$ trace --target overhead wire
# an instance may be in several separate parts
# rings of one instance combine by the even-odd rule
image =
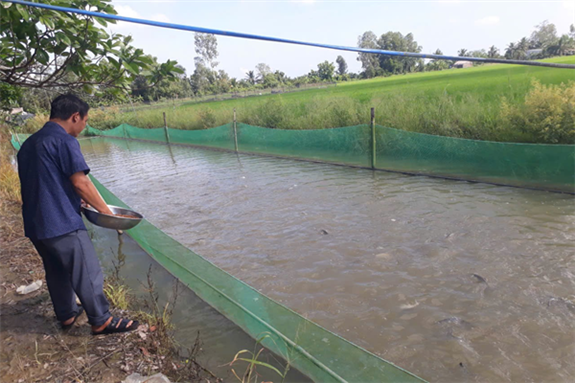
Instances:
[[[20,0],[0,0],[4,2],[18,4],[33,7],[65,12],[79,14],[111,20],[121,21],[157,27],[224,36],[264,41],[276,42],[345,51],[403,57],[411,57],[425,59],[459,61],[467,61],[483,63],[488,63],[511,64],[533,66],[547,67],[569,69],[575,69],[575,64],[552,63],[547,62],[524,60],[511,60],[496,58],[491,58],[427,54],[412,52],[404,52],[343,46],[302,41],[266,36],[199,27],[144,19],[116,15],[80,9],[64,7],[41,3],[37,3]]]

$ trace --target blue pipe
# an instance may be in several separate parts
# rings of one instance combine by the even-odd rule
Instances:
[[[495,63],[537,66],[560,68],[575,69],[575,65],[571,64],[561,64],[522,60],[512,60],[488,58],[449,56],[408,52],[402,52],[341,46],[306,42],[279,38],[234,32],[205,28],[141,19],[108,14],[72,8],[63,7],[40,3],[36,3],[19,0],[2,0],[0,1],[34,7],[52,10],[85,15],[107,19],[122,21],[164,28],[211,34],[249,39],[268,41],[292,44],[363,53],[367,53],[394,56],[399,56],[420,58],[449,60],[456,61],[461,60],[485,63]]]

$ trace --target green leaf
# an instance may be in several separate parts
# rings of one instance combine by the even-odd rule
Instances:
[[[2,6],[6,9],[10,8],[12,5],[12,3],[10,3],[2,2]]]
[[[95,90],[93,85],[88,84],[84,84],[82,88],[83,88],[83,91],[90,95],[92,95],[93,94]]]
[[[95,19],[99,24],[103,26],[107,26],[107,21],[104,19],[97,17]]]
[[[51,29],[54,29],[54,23],[50,17],[46,16],[42,16],[41,18],[40,16],[40,22],[46,26]]]
[[[107,56],[108,61],[114,65],[118,70],[120,66],[120,65],[118,61],[114,58],[113,57]]]
[[[69,38],[64,33],[59,31],[60,32],[56,32],[55,36],[56,40],[63,42],[68,45],[71,45],[71,42]]]
[[[44,65],[46,65],[48,64],[49,56],[47,52],[43,50],[39,49],[36,55],[37,61]]]
[[[267,363],[261,362],[257,360],[253,359],[239,358],[236,359],[239,360],[247,362],[251,364],[254,364],[263,366],[269,369],[274,371],[279,375],[282,377],[283,377],[283,375],[278,369],[271,365]]]
[[[26,20],[26,21],[30,19],[30,15],[24,6],[17,4],[16,3],[16,8],[24,20]]]
[[[139,74],[138,73],[138,68],[132,64],[125,61],[122,62],[122,63],[125,68],[131,73],[135,75]]]

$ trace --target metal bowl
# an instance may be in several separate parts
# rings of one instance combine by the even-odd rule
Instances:
[[[98,226],[111,229],[120,230],[127,230],[132,228],[139,224],[144,217],[140,214],[128,209],[111,205],[107,205],[114,214],[119,214],[134,217],[132,218],[113,216],[100,213],[92,207],[82,206],[82,210],[88,221]]]

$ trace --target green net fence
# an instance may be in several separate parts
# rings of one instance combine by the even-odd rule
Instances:
[[[107,131],[89,128],[86,134],[91,135],[137,139],[166,143],[194,145],[242,152],[293,158],[407,173],[505,185],[571,193],[575,193],[575,145],[523,144],[480,141],[437,136],[405,131],[379,126],[362,125],[318,130],[286,130],[263,128],[240,123],[225,125],[205,130],[153,129],[141,129],[124,124]]]

